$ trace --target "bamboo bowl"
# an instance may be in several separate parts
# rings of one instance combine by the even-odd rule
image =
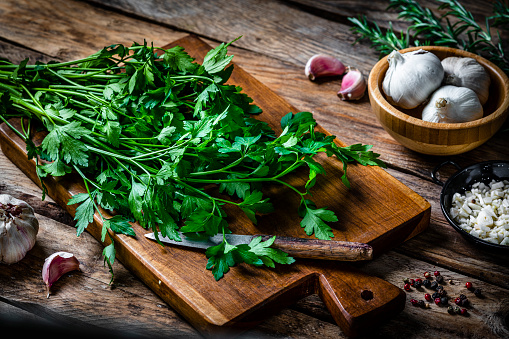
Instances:
[[[395,107],[388,102],[382,88],[382,83],[389,65],[386,57],[380,60],[371,70],[368,81],[368,91],[372,109],[384,129],[397,141],[409,149],[425,154],[443,156],[459,154],[469,151],[481,145],[493,136],[503,124],[509,113],[509,79],[502,70],[489,61],[475,54],[458,49],[436,46],[425,46],[405,49],[400,51],[402,54],[422,48],[435,54],[440,60],[452,56],[474,58],[486,69],[491,78],[490,92],[488,100],[483,107],[484,111],[484,117],[474,121],[463,123],[434,123],[421,120],[423,105],[411,110]]]

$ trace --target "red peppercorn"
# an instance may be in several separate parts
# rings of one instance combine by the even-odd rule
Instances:
[[[471,289],[473,285],[472,284],[471,282],[466,282],[465,286],[466,286],[467,289]]]
[[[432,298],[430,294],[428,293],[427,292],[424,296],[425,300],[430,301],[432,300]]]
[[[422,282],[422,279],[418,278],[414,280],[416,281],[414,282],[417,282],[421,284],[422,284],[423,280]]]
[[[441,298],[435,298],[434,301],[436,305],[439,305],[441,302]]]
[[[458,305],[461,305],[462,303],[462,299],[458,297],[458,298],[455,299],[455,303]]]
[[[424,275],[424,277],[428,279],[428,278],[432,277],[431,276],[430,272],[425,272]]]
[[[414,286],[415,282],[415,280],[413,279],[409,279],[409,282],[411,286]]]
[[[411,304],[414,306],[418,306],[418,300],[414,299],[410,299]]]
[[[410,285],[409,283],[408,283],[404,285],[404,290],[406,291],[410,291],[411,290]]]
[[[467,315],[468,313],[467,309],[463,308],[462,310],[461,308],[460,314],[463,315]]]
[[[440,275],[440,272],[439,271],[435,271],[434,274],[435,277]]]

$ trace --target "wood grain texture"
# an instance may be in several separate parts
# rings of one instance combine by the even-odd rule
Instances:
[[[509,114],[509,79],[502,70],[489,61],[475,54],[452,48],[433,46],[412,47],[401,51],[403,54],[421,49],[421,48],[434,54],[441,60],[450,57],[466,57],[476,59],[479,64],[483,66],[491,79],[489,99],[483,107],[484,115],[481,119],[462,123],[438,123],[423,121],[421,117],[423,105],[411,110],[400,108],[390,103],[390,99],[383,92],[382,86],[389,64],[386,56],[372,68],[368,82],[368,91],[372,108],[383,127],[392,137],[405,146],[417,152],[432,155],[446,156],[464,153],[480,146],[492,137],[502,126]]]
[[[232,327],[241,324],[242,319],[260,309],[261,304],[285,304],[315,291],[321,296],[336,321],[345,332],[352,335],[364,327],[366,323],[401,310],[403,299],[399,289],[379,279],[361,274],[347,266],[318,264],[303,261],[292,268],[281,268],[278,273],[261,270],[256,279],[246,279],[246,273],[241,270],[232,270],[231,276],[211,286],[212,276],[204,270],[204,255],[197,253],[190,254],[188,250],[174,250],[167,256],[141,235],[144,230],[136,224],[137,240],[122,235],[116,236],[118,257],[153,289],[203,332],[227,325]],[[347,190],[339,181],[340,171],[335,161],[325,157],[320,160],[329,176],[326,181],[318,182],[316,190],[323,192],[315,199],[318,206],[326,205],[336,212],[340,220],[334,228],[336,240],[368,242],[380,253],[421,232],[429,222],[429,203],[378,168],[352,166],[348,173],[353,189]],[[229,224],[233,231],[252,234],[261,231],[268,234],[297,236],[302,232],[291,212],[296,210],[298,202],[279,189],[270,188],[269,193],[279,213],[262,218],[256,228],[236,211],[231,211],[232,220]],[[243,87],[261,108],[274,113],[261,117],[275,129],[279,130],[279,119],[288,112],[296,110],[238,67],[232,75],[231,82]],[[73,214],[74,207],[65,205],[70,196],[83,191],[83,187],[72,177],[58,181],[50,179],[46,183],[49,195]],[[24,153],[22,140],[9,146],[9,139],[15,135],[4,128],[3,151],[28,175],[35,181],[33,161],[27,162]],[[188,37],[175,43],[184,47],[191,55],[203,57],[210,47],[196,38]],[[96,238],[100,239],[101,220],[97,214],[94,224],[87,228]],[[288,179],[299,185],[304,185],[305,179],[304,175]],[[385,211],[392,210],[387,203],[405,207],[389,215]],[[360,293],[364,290],[372,291],[374,298],[361,298]],[[229,297],[243,294],[245,298],[239,299]],[[385,199],[389,193],[392,199]],[[377,190],[371,185],[375,182]]]

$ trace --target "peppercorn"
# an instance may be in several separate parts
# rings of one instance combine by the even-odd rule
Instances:
[[[460,314],[461,310],[460,307],[456,306],[453,307],[453,308],[455,312],[455,313]]]
[[[424,296],[425,300],[430,301],[432,300],[432,296],[428,293],[427,292]]]
[[[465,285],[466,288],[470,290],[471,288],[472,290],[472,283],[470,282],[466,282]]]
[[[463,299],[467,299],[467,296],[463,294],[461,294],[460,293],[459,298],[463,300]]]
[[[451,306],[449,306],[447,311],[448,311],[449,314],[455,314],[455,311],[453,307]]]
[[[425,302],[423,300],[419,300],[418,303],[419,307],[424,308],[425,306]]]
[[[444,289],[444,287],[440,285],[437,285],[436,290],[440,292],[440,291]]]
[[[409,284],[412,286],[414,286],[415,282],[415,280],[413,279],[409,279]]]
[[[480,288],[476,288],[473,293],[475,293],[473,294],[477,297],[482,297],[482,292]]]
[[[436,292],[432,294],[432,298],[434,299],[439,298],[441,297],[439,292]]]
[[[424,275],[425,278],[427,279],[431,278],[431,276],[430,272],[425,272]]]
[[[427,288],[429,288],[431,284],[431,281],[428,279],[424,279],[426,280],[423,280],[422,284]]]
[[[449,279],[448,282],[450,285],[454,285],[454,283],[452,279]]]
[[[436,277],[440,275],[440,272],[439,271],[435,271],[434,274],[435,278]]]
[[[429,303],[425,303],[425,308],[430,308],[430,304]]]
[[[447,295],[447,293],[445,289],[441,289],[439,290],[438,291],[438,292],[442,297]]]
[[[463,308],[462,310],[461,308],[460,314],[465,316],[469,314],[468,313],[467,309]]]
[[[418,306],[418,301],[415,299],[410,299],[410,303],[414,306]]]
[[[406,291],[410,291],[411,290],[409,282],[408,284],[407,282],[404,286],[404,290]]]
[[[448,298],[446,297],[441,297],[440,299],[441,303],[445,305],[448,304]]]
[[[436,281],[432,281],[434,282],[431,282],[429,288],[432,289],[436,290],[439,285],[438,284]]]
[[[422,284],[422,281],[419,281],[422,279],[416,279],[414,283],[414,287],[416,288],[420,288]]]
[[[441,301],[441,298],[435,298],[434,301],[436,305],[440,305]]]
[[[462,299],[459,297],[457,297],[454,302],[456,303],[454,304],[461,305],[462,303]]]
[[[443,284],[444,279],[442,275],[438,275],[436,278],[436,281],[441,284],[442,282]]]

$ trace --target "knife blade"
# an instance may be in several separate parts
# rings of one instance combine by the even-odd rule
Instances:
[[[293,257],[324,260],[353,261],[372,260],[373,250],[371,246],[364,243],[328,240],[310,239],[277,236],[272,247],[282,250]],[[186,247],[203,249],[220,244],[223,240],[223,235],[219,234],[205,239],[194,239],[186,236],[180,232],[182,241],[176,241],[167,237],[163,237],[159,231],[158,238],[162,243]],[[263,241],[265,241],[273,236],[267,235],[250,235],[226,234],[225,237],[228,243],[234,246],[242,244],[249,244],[254,237],[261,236]],[[144,236],[152,240],[156,240],[154,233],[148,233]]]

